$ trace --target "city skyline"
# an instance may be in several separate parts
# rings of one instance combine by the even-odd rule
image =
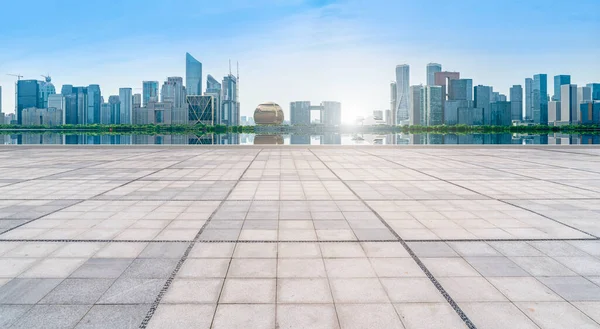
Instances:
[[[565,1],[555,3],[549,8],[537,0],[522,4],[512,1],[495,4],[479,4],[471,0],[455,4],[439,2],[435,4],[445,16],[470,15],[460,26],[447,26],[445,33],[432,33],[431,25],[436,19],[427,6],[416,3],[393,3],[377,0],[367,8],[358,1],[286,1],[265,0],[253,2],[235,1],[231,4],[197,4],[184,0],[187,10],[176,13],[164,10],[164,6],[136,6],[136,0],[123,5],[139,15],[124,17],[118,14],[107,29],[92,29],[99,19],[75,15],[78,9],[59,10],[43,3],[28,11],[31,19],[53,16],[52,38],[41,37],[39,30],[21,23],[6,10],[0,16],[4,33],[0,38],[0,84],[3,88],[3,110],[9,113],[14,107],[14,79],[6,74],[20,74],[31,79],[50,72],[57,86],[64,84],[83,85],[100,84],[104,95],[116,95],[122,87],[140,88],[142,81],[161,81],[170,76],[185,77],[185,62],[180,59],[185,52],[193,53],[203,65],[203,80],[208,73],[220,78],[228,73],[228,58],[240,62],[242,115],[251,115],[256,105],[268,100],[282,104],[287,115],[291,101],[333,99],[344,104],[344,122],[352,121],[358,115],[389,108],[389,82],[395,79],[392,67],[406,63],[411,65],[410,85],[426,84],[426,65],[431,62],[440,63],[446,71],[458,71],[478,84],[494,86],[494,90],[508,95],[510,87],[537,73],[547,74],[549,78],[561,74],[571,74],[573,84],[584,85],[600,77],[600,68],[595,58],[600,46],[593,43],[593,31],[600,29],[600,24],[593,14],[598,11],[600,4],[593,0],[581,1],[575,9]],[[148,30],[143,23],[176,17],[178,24]],[[551,19],[556,11],[564,14],[560,25]],[[401,21],[389,19],[400,9],[405,13]],[[9,5],[15,11],[25,10],[23,3]],[[549,35],[561,41],[561,47],[547,40]],[[523,26],[527,26],[527,36],[520,33]],[[107,10],[115,9],[116,4],[107,4]],[[82,24],[82,29],[73,30],[74,24]],[[585,51],[571,51],[584,45]],[[496,15],[482,15],[492,10]],[[487,39],[485,43],[471,41]],[[221,20],[230,17],[226,24]]]

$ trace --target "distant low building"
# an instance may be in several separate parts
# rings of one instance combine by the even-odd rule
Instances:
[[[54,108],[46,109],[30,108],[26,108],[22,110],[22,125],[31,126],[41,125],[50,126],[57,126],[62,124],[63,116],[63,111],[59,109]]]
[[[591,124],[600,124],[600,101],[593,102],[589,101],[584,103],[580,104],[580,115],[581,123],[586,125]]]

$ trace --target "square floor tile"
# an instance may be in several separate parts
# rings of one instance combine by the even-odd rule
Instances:
[[[596,285],[582,277],[540,277],[537,279],[547,286],[559,295],[569,301],[600,301],[600,286]]]
[[[193,329],[210,328],[214,313],[215,305],[201,305],[179,304],[172,305],[170,304],[161,304],[157,309],[147,327],[149,329],[175,328],[182,329]]]
[[[114,279],[67,279],[62,282],[39,302],[41,304],[52,304],[75,305],[92,305],[107,291],[114,281]]]
[[[224,285],[219,302],[221,303],[234,304],[232,303],[244,304],[275,303],[276,287],[276,279],[226,279]]]
[[[8,282],[0,287],[0,304],[35,304],[61,283],[62,279],[23,279],[17,278]]]
[[[245,329],[249,328],[258,329],[275,329],[275,305],[263,304],[220,304],[217,309],[213,323],[213,329]]]
[[[108,328],[131,329],[135,329],[139,327],[150,308],[150,304],[141,304],[137,305],[94,305],[80,321],[75,328],[78,329],[101,329]]]
[[[392,329],[403,329],[404,327],[392,305],[390,304],[354,304],[350,305],[338,305],[336,306],[340,323],[340,327],[344,329],[381,328]]]
[[[542,329],[551,329],[568,328],[587,329],[598,328],[598,324],[588,317],[583,313],[567,302],[524,302],[515,304]]]
[[[440,303],[399,303],[394,305],[406,329],[426,329],[433,328],[456,329],[463,329],[467,328],[465,324],[451,306],[445,302]]]
[[[381,281],[390,299],[393,303],[410,302],[440,302],[445,300],[441,294],[428,278],[383,278]]]
[[[276,278],[276,259],[232,259],[229,271],[228,276],[234,277],[257,278]]]
[[[36,305],[17,321],[13,324],[12,328],[33,329],[37,328],[44,329],[54,329],[71,328],[75,326],[91,307],[88,305]]]
[[[333,302],[328,280],[327,279],[309,278],[307,279],[279,279],[277,283],[277,303],[331,303]]]
[[[492,284],[511,301],[562,301],[562,299],[549,288],[534,278],[530,277],[491,277],[487,279]]]
[[[334,300],[336,304],[345,303],[389,303],[389,300],[384,289],[383,288],[378,279],[360,278],[356,278],[354,279],[331,279],[330,282],[332,289]]]
[[[472,322],[479,328],[502,329],[508,328],[515,329],[540,329],[513,304],[508,302],[484,302],[464,303],[462,302],[458,304]]]
[[[313,329],[338,329],[339,327],[337,316],[334,306],[331,304],[313,305],[299,304],[289,304],[285,305],[279,304],[277,307],[277,319],[276,327],[282,329],[308,328]]]
[[[197,280],[175,279],[162,300],[163,303],[189,304],[202,303],[215,303],[217,302],[223,281],[222,279],[199,279]]]
[[[166,279],[142,279],[120,278],[119,277],[97,302],[99,304],[149,304],[154,302],[158,294],[165,284]]]

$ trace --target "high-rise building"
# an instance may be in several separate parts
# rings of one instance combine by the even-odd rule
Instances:
[[[132,124],[133,114],[133,105],[132,88],[119,88],[120,112],[120,124]]]
[[[600,101],[600,83],[590,83],[585,86],[588,87],[591,89],[591,96],[593,101]]]
[[[110,106],[110,123],[113,124],[120,124],[121,122],[121,107],[120,96],[114,95],[113,95],[109,97],[108,102]]]
[[[397,116],[395,124],[408,119],[409,103],[410,70],[409,65],[404,64],[396,66],[396,88],[397,92],[396,103],[396,110]]]
[[[48,96],[48,109],[52,109],[59,110],[62,116],[60,124],[64,124],[66,121],[66,101],[65,97],[61,94],[53,94]]]
[[[510,102],[504,101],[499,101],[490,103],[491,117],[491,125],[504,126],[510,126],[512,123],[511,116],[511,106]]]
[[[510,89],[511,116],[512,121],[521,121],[523,118],[523,89],[521,85],[513,85]]]
[[[187,97],[188,111],[189,109],[188,120],[188,124],[195,124],[214,125],[215,97],[206,95],[205,96],[193,95],[189,95]]]
[[[4,117],[4,112],[1,110],[3,109],[2,106],[2,88],[0,85],[0,116],[1,114],[2,118],[0,118],[0,123],[3,123]]]
[[[222,94],[221,99],[222,103],[221,112],[221,124],[229,126],[238,126],[240,118],[240,105],[238,97],[238,79],[234,75],[230,74],[225,76],[222,83]]]
[[[441,86],[425,86],[421,89],[420,98],[421,112],[425,118],[421,118],[421,121],[426,123],[427,126],[439,125],[443,124],[443,115],[442,100],[443,94]]]
[[[422,85],[417,85],[413,86],[410,86],[410,93],[409,116],[409,125],[420,125],[423,123],[422,120],[421,109],[422,111],[421,104],[421,94],[423,87]],[[429,69],[429,64],[428,67]]]
[[[552,98],[552,100],[559,101],[561,100],[561,86],[567,84],[565,85],[571,84],[571,76],[569,75],[557,75],[555,76],[554,77],[554,94]]]
[[[579,118],[578,116],[579,112],[579,108],[577,98],[577,84],[571,84],[567,85],[561,85],[561,121],[570,123],[575,124],[579,122]]]
[[[467,124],[472,125],[472,123],[462,122],[459,119],[460,114],[459,113],[473,110],[473,101],[463,100],[448,100],[445,102],[444,115],[444,124],[446,125]]]
[[[18,124],[23,124],[22,111],[28,108],[41,108],[40,99],[39,82],[36,80],[18,80],[17,85],[17,112],[16,112]]]
[[[45,76],[45,80],[43,81],[38,81],[39,87],[39,104],[40,108],[47,108],[48,106],[48,99],[49,95],[56,94],[55,86],[52,84],[50,76]]]
[[[529,78],[525,78],[525,105],[524,116],[525,120],[533,120],[533,79]]]
[[[592,101],[592,97],[591,88],[586,86],[584,87],[580,87],[579,86],[577,95],[578,104],[585,103],[583,102],[588,102]]]
[[[431,86],[435,85],[435,73],[437,72],[441,72],[442,70],[442,65],[437,63],[430,63],[428,64],[427,65],[427,86]]]
[[[474,87],[474,100],[475,108],[481,109],[483,112],[483,125],[490,125],[492,120],[491,111],[491,106],[490,106],[492,98],[493,89],[489,86],[477,85],[479,86]]]
[[[183,85],[183,79],[180,77],[168,77],[164,83],[161,89],[161,102],[170,102],[173,104],[173,108],[180,109],[187,106],[186,99],[186,89]]]
[[[562,121],[561,105],[561,101],[551,101],[549,102],[548,119],[548,123],[551,124]],[[568,114],[567,117],[568,119]]]
[[[533,76],[533,117],[534,123],[543,125],[548,123],[548,103],[547,80],[547,74],[538,74]]]
[[[293,125],[306,125],[306,126],[310,125],[311,109],[311,105],[310,101],[297,101],[290,103],[290,124]]]
[[[87,87],[74,87],[71,85],[63,85],[61,90],[61,94],[65,96],[65,123],[68,124],[78,125],[83,125],[87,124],[88,104],[88,92]]]
[[[397,86],[396,82],[391,82],[390,85],[390,111],[391,113],[389,123],[391,125],[396,125],[397,123],[397,98],[398,94],[397,90]]]
[[[472,79],[454,79],[449,81],[448,100],[460,100],[473,101],[473,83]]]
[[[456,80],[460,79],[460,74],[459,72],[455,72],[441,71],[442,72],[437,72],[433,75],[435,76],[434,81],[436,86],[442,86],[442,98],[444,101],[448,99],[448,87],[450,83],[451,80]]]
[[[222,86],[210,73],[207,77],[207,83],[205,95],[208,96],[212,96],[215,100],[215,107],[214,112],[215,110],[214,123],[217,124],[221,124],[222,104]]]
[[[100,113],[102,101],[101,100],[101,93],[100,86],[96,84],[87,86],[87,119],[86,124],[96,124],[100,123]]]
[[[579,107],[580,111],[579,115],[582,124],[593,124],[597,125],[600,124],[600,102],[587,101],[580,104]]]
[[[143,106],[145,106],[152,100],[156,102],[158,102],[159,98],[158,94],[159,82],[157,81],[143,81],[143,86],[142,91],[143,97]]]
[[[341,125],[341,103],[333,101],[323,101],[321,104],[322,109],[320,119],[321,117],[321,124],[328,126],[337,126]]]
[[[103,124],[111,124],[112,119],[111,112],[111,104],[109,103],[102,103],[101,106],[100,119],[100,123]]]
[[[142,104],[142,95],[140,94],[133,94],[132,99],[133,108],[141,108]]]
[[[202,63],[194,58],[193,56],[186,52],[186,85],[187,95],[202,95]]]

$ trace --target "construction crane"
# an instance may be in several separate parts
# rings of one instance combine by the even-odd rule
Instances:
[[[15,82],[15,109],[14,113],[17,114],[17,110],[18,104],[17,105],[18,95],[18,88],[17,90],[18,84],[18,80],[19,82],[22,77],[23,79],[23,76],[19,74],[7,74],[8,76],[12,76],[17,78],[17,82]]]
[[[51,83],[51,77],[48,75],[40,75],[45,78],[45,81],[49,83],[50,81]]]

